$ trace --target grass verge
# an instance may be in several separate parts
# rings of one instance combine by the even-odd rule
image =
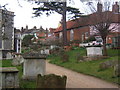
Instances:
[[[76,54],[79,52],[82,56],[86,56],[86,49],[84,48],[77,48],[77,49],[69,51],[70,52],[67,52],[65,53],[69,55],[69,61],[65,62],[62,61],[60,56],[56,55],[51,55],[47,58],[50,60],[50,63],[58,65],[72,70],[77,72],[89,75],[94,76],[101,79],[114,83],[118,84],[119,86],[120,84],[119,80],[120,78],[120,77],[113,77],[114,75],[114,71],[113,67],[109,68],[105,70],[100,71],[99,68],[100,63],[102,63],[109,60],[118,60],[119,57],[120,59],[120,56],[118,56],[118,52],[120,52],[120,49],[119,51],[117,50],[110,49],[108,50],[108,54],[110,57],[106,59],[98,60],[91,61],[81,62],[77,62],[76,58]]]

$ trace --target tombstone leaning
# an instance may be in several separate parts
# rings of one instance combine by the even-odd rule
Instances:
[[[61,76],[53,74],[50,74],[42,76],[43,75],[38,74],[37,79],[37,88],[64,88],[61,90],[64,90],[66,88],[66,84],[67,78],[66,76]]]

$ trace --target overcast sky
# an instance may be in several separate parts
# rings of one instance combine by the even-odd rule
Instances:
[[[41,26],[43,26],[43,28],[51,28],[49,27],[55,28],[57,27],[59,22],[61,19],[61,15],[57,14],[57,13],[48,17],[46,15],[39,17],[35,18],[31,18],[35,15],[32,14],[33,12],[32,8],[36,6],[37,5],[35,5],[23,0],[19,0],[19,4],[17,0],[0,0],[0,4],[3,5],[7,4],[8,2],[8,5],[6,5],[6,8],[11,11],[13,11],[15,15],[14,20],[14,26],[17,28],[25,27],[27,24],[29,28],[33,28],[31,27],[36,26],[39,28]],[[77,6],[78,4],[77,2],[77,5],[75,6],[80,7],[78,6]],[[80,4],[79,0],[78,1]],[[73,6],[75,5],[74,3]]]
[[[32,8],[36,6],[36,5],[30,3],[24,0],[18,0],[18,1],[16,0],[0,0],[0,5],[2,5],[9,4],[5,7],[10,11],[13,11],[15,15],[14,20],[14,26],[17,28],[26,27],[24,26],[28,25],[28,28],[32,28],[33,26],[37,26],[39,28],[41,26],[44,28],[50,28],[50,27],[54,28],[58,27],[58,24],[61,19],[61,15],[57,14],[57,13],[48,17],[46,17],[46,15],[39,17],[35,18],[31,18],[35,15],[32,14],[33,12]],[[84,12],[85,7],[86,8],[80,1],[81,0],[73,0],[74,2],[73,1],[72,6],[77,7],[75,8],[80,8],[80,11],[83,12]],[[120,0],[114,0],[116,1],[120,1]],[[17,2],[19,1],[19,3]]]

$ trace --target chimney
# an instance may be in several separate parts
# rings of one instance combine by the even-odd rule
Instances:
[[[28,25],[26,25],[26,30],[28,30]]]
[[[102,12],[103,7],[101,3],[99,2],[98,1],[97,8],[97,12]]]
[[[48,37],[48,29],[46,27],[46,37]]]
[[[34,25],[33,29],[37,29],[36,25],[35,27]]]
[[[112,6],[112,12],[115,13],[119,13],[119,7],[118,2],[114,2],[116,3]]]

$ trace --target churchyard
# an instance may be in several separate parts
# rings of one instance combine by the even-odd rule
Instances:
[[[70,69],[77,72],[85,74],[99,78],[107,81],[113,83],[120,85],[119,78],[120,80],[120,74],[118,72],[118,65],[117,67],[119,60],[120,56],[118,56],[120,50],[114,49],[108,49],[108,57],[96,58],[93,60],[89,59],[89,57],[87,57],[87,52],[85,48],[81,47],[72,47],[72,49],[68,51],[63,52],[62,49],[59,53],[59,51],[53,51],[51,55],[48,55],[47,59],[49,62],[50,63],[58,65],[63,67],[66,68]],[[39,73],[43,74],[44,76],[44,71],[45,67],[45,63],[44,60],[32,60],[31,58],[32,54],[30,54],[30,57],[27,57],[25,54],[27,60],[23,62],[27,62],[23,64],[14,65],[13,60],[0,60],[0,63],[2,63],[2,67],[15,67],[17,68],[19,72],[18,71],[19,84],[19,88],[36,88],[38,84],[36,83],[36,80],[31,80],[31,76],[30,75],[32,70],[32,74],[34,74],[39,71]],[[41,66],[42,66],[42,70],[38,69],[34,69],[40,67],[41,69]],[[24,76],[26,76],[29,78],[24,79],[23,75]],[[42,56],[41,55],[42,59],[46,59],[44,58],[46,57]],[[41,59],[37,57],[36,59]],[[28,63],[32,63],[30,64],[28,66]],[[40,63],[44,64],[44,65],[41,65],[41,64]],[[40,65],[39,65],[37,64],[38,62]],[[39,81],[37,81],[37,82],[41,82]],[[34,54],[33,56],[35,56]],[[28,60],[29,59],[31,60]],[[36,77],[37,79],[37,76]]]
[[[63,67],[66,68],[70,69],[77,72],[93,76],[110,82],[116,83],[120,85],[119,78],[120,80],[120,76],[119,72],[118,75],[116,72],[116,68],[118,68],[117,66],[119,63],[120,58],[119,54],[120,50],[118,49],[108,49],[108,56],[106,57],[101,57],[103,58],[97,57],[94,58],[94,59],[89,58],[86,56],[87,52],[85,48],[73,47],[73,49],[64,53],[64,55],[57,54],[53,54],[49,56],[48,55],[48,60],[50,60],[49,62],[53,64],[55,64]],[[67,61],[64,61],[62,57],[62,55],[63,55],[63,58],[66,53],[67,59],[68,57]],[[117,69],[117,71],[118,73],[120,69],[119,70]]]

